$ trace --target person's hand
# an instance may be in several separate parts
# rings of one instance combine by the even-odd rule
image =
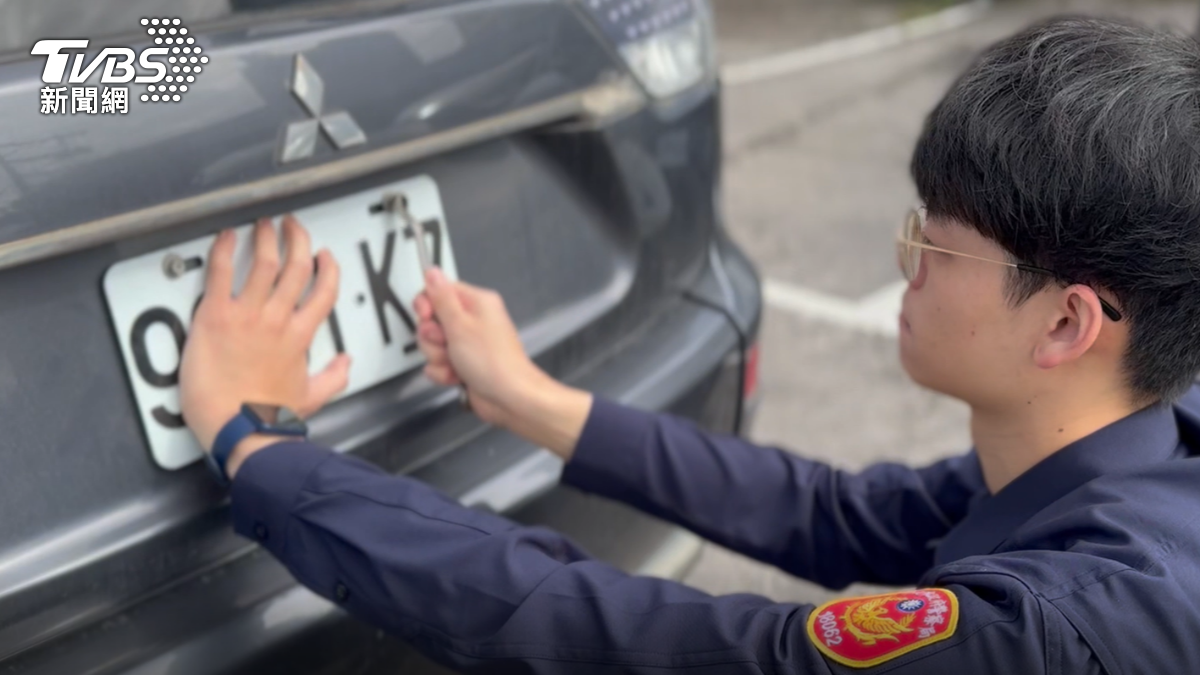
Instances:
[[[428,362],[424,372],[432,381],[443,386],[467,384],[471,409],[484,420],[494,424],[503,424],[508,405],[520,398],[526,385],[544,384],[549,379],[526,355],[518,333],[499,294],[492,290],[448,280],[440,269],[434,268],[426,274],[426,290],[417,297],[414,304],[418,319],[418,343]]]
[[[233,297],[235,235],[224,230],[214,242],[208,261],[208,274],[204,297],[196,311],[183,354],[180,373],[181,403],[184,419],[205,451],[209,451],[219,431],[247,402],[289,407],[302,417],[311,416],[347,385],[350,361],[347,355],[339,356],[315,377],[308,374],[307,353],[317,330],[328,317],[337,299],[339,276],[338,264],[326,249],[316,256],[316,279],[307,298],[303,298],[315,274],[309,234],[290,214],[282,220],[287,259],[281,264],[276,232],[269,218],[257,221],[254,234],[255,250],[253,267],[238,297]],[[248,452],[240,444],[226,466],[231,478]],[[244,443],[246,448],[265,445],[260,438]]]
[[[426,289],[416,298],[414,305],[418,318],[418,343],[428,362],[424,372],[429,379],[443,386],[466,385],[470,408],[485,422],[502,426],[567,458],[572,452],[591,406],[591,395],[562,385],[541,370],[526,354],[517,330],[500,295],[494,291],[448,280],[439,268],[426,273]]]

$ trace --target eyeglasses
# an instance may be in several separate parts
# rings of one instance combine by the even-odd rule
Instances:
[[[987,258],[941,248],[924,243],[924,235],[926,212],[925,208],[916,208],[909,213],[897,237],[898,255],[905,278],[910,282],[915,278],[920,269],[922,255],[924,250],[934,251],[971,259],[997,264],[1027,272],[1045,275],[1071,283],[1050,270],[1025,264]],[[1122,314],[1103,298],[1098,298],[1104,314],[1114,322],[1122,321]]]

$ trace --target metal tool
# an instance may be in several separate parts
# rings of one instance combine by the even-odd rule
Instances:
[[[384,211],[388,213],[391,218],[399,217],[404,223],[405,227],[412,233],[415,241],[418,257],[423,276],[435,265],[426,239],[424,227],[420,221],[412,216],[408,209],[407,197],[400,193],[387,193],[383,196],[382,203]],[[459,394],[459,402],[465,409],[470,409],[469,395],[464,384],[457,387]]]

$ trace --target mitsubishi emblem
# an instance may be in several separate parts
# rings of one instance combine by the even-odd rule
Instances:
[[[279,154],[279,163],[286,163],[313,156],[319,132],[323,130],[330,142],[339,150],[366,143],[366,135],[350,114],[343,110],[324,114],[324,81],[303,55],[296,54],[290,89],[310,118],[287,124]]]

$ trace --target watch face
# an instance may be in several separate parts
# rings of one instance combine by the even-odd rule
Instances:
[[[272,431],[276,433],[291,435],[307,435],[308,429],[304,421],[291,409],[283,406],[250,403],[244,406],[252,415],[258,419],[260,426],[265,427],[264,431]]]
[[[304,424],[303,420],[291,409],[287,407],[279,407],[277,413],[277,418],[275,424],[279,426],[300,425]]]
[[[274,405],[253,403],[248,403],[243,407],[249,410],[260,424],[274,425],[278,419],[280,412],[282,408]]]
[[[306,423],[290,409],[286,407],[280,407],[278,411],[276,422],[272,426],[279,430],[297,434],[307,434],[308,429]]]

